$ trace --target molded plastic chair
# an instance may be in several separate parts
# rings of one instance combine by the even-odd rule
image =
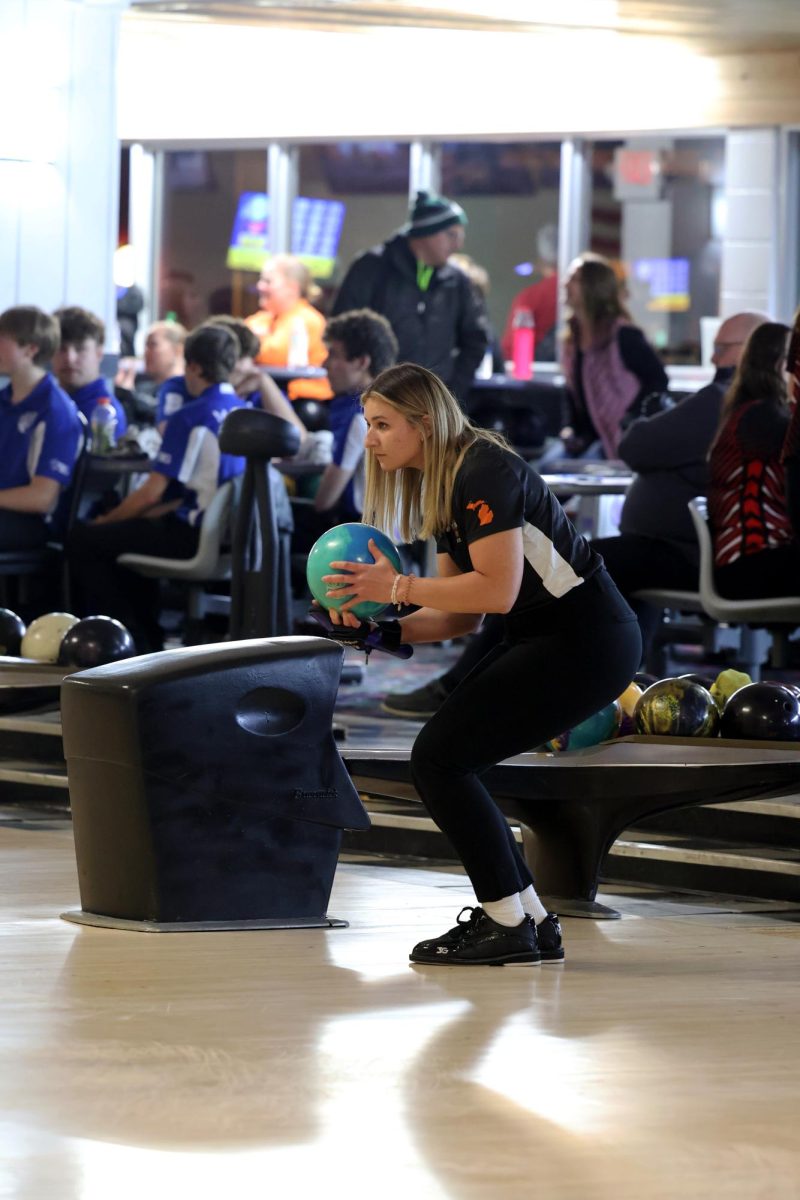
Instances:
[[[793,596],[739,600],[734,600],[723,597],[717,591],[714,578],[714,560],[712,539],[707,520],[707,505],[705,497],[698,497],[688,503],[690,512],[696,531],[700,548],[700,597],[705,611],[717,621],[729,623],[744,622],[767,628],[784,625],[794,628],[800,625],[800,592]]]
[[[225,548],[229,538],[234,491],[234,481],[229,481],[220,486],[204,513],[196,555],[189,559],[174,559],[130,553],[123,554],[117,560],[118,564],[147,577],[183,581],[189,584],[187,611],[190,620],[201,620],[205,613],[204,584],[230,579],[231,573],[231,553]]]
[[[689,502],[689,510],[697,535],[700,552],[699,592],[691,592],[663,589],[644,589],[635,593],[635,598],[662,608],[680,612],[697,613],[725,626],[738,627],[739,635],[738,656],[742,667],[756,680],[760,678],[761,666],[768,661],[773,668],[778,669],[785,665],[788,636],[800,623],[800,595],[786,597],[733,600],[720,595],[715,585],[713,543],[707,520],[707,503],[705,497],[697,497]],[[679,634],[684,632],[679,626],[675,632]]]

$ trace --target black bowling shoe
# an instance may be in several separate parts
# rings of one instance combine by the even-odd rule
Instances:
[[[418,943],[410,953],[410,962],[432,965],[537,965],[541,960],[538,944],[536,927],[527,917],[516,927],[505,926],[493,921],[481,907],[465,907],[459,914],[456,926],[439,937]],[[461,920],[465,913],[469,914],[466,920]]]
[[[562,930],[556,913],[549,912],[536,928],[537,937],[542,963],[564,962],[565,954],[562,942]]]

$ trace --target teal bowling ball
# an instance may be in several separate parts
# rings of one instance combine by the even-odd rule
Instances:
[[[398,551],[389,538],[381,531],[369,525],[358,523],[345,523],[327,530],[315,543],[308,556],[306,574],[308,585],[313,596],[324,608],[340,610],[350,598],[345,585],[328,585],[323,580],[323,576],[342,572],[330,567],[332,561],[343,561],[369,564],[375,561],[368,547],[369,540],[374,540],[382,554],[388,558],[397,572],[402,572],[402,565]],[[388,602],[363,601],[350,610],[361,620],[375,620],[388,606]],[[326,594],[333,586],[341,590],[341,597],[331,597]]]
[[[619,702],[615,700],[582,722],[547,742],[547,748],[556,751],[576,750],[590,747],[614,738],[619,731],[622,718],[622,710]]]

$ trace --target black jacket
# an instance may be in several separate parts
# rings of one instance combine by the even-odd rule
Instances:
[[[719,369],[709,385],[679,402],[674,408],[653,417],[636,420],[623,435],[618,448],[618,456],[637,473],[625,499],[620,522],[620,531],[677,543],[696,561],[699,555],[694,527],[688,509],[688,500],[707,493],[709,478],[707,455],[718,424],[722,400],[734,374],[733,369]]]
[[[369,308],[385,316],[391,325],[399,344],[398,361],[411,361],[434,371],[461,400],[465,398],[488,344],[488,319],[483,305],[466,275],[450,264],[435,269],[428,291],[422,292],[417,285],[415,260],[404,235],[398,234],[383,244],[366,251],[353,262],[340,287],[333,310],[335,315],[354,309]]]

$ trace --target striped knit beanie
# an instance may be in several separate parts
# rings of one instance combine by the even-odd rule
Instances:
[[[466,214],[459,204],[444,197],[434,195],[426,191],[418,191],[409,213],[409,220],[402,232],[411,238],[422,238],[436,234],[456,224],[467,225]]]

